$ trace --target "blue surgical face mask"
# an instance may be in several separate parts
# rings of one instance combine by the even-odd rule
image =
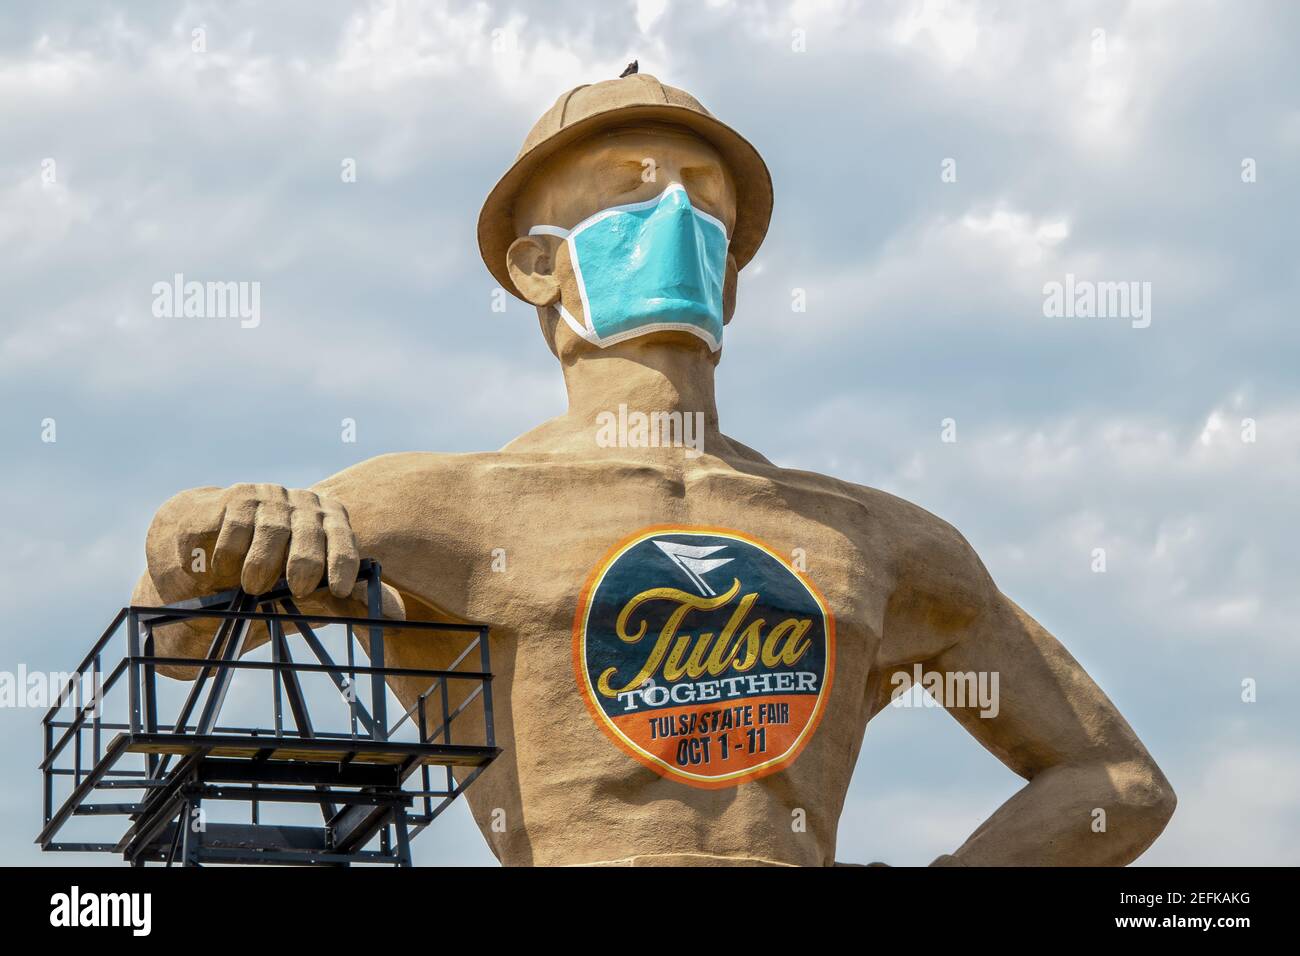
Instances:
[[[592,215],[569,230],[549,225],[535,225],[528,233],[554,235],[566,240],[583,307],[583,321],[578,321],[561,303],[558,307],[562,318],[578,335],[602,347],[659,330],[679,330],[698,335],[715,351],[721,347],[723,328],[723,291],[728,243],[725,227],[718,219],[692,206],[685,187],[673,182],[654,200],[610,207]]]

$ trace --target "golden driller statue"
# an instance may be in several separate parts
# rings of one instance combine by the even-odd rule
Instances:
[[[1157,838],[1175,806],[1172,788],[1123,717],[1060,643],[999,590],[961,534],[908,501],[834,478],[780,467],[720,431],[713,387],[725,326],[734,313],[738,275],[762,242],[773,206],[770,176],[755,148],[684,92],[636,74],[567,92],[541,119],[483,207],[477,233],[483,258],[500,285],[533,305],[568,386],[568,410],[492,453],[394,453],[362,462],[305,490],[253,483],[186,490],[163,505],[151,525],[137,603],[173,602],[241,585],[260,594],[285,575],[303,607],[318,613],[363,613],[353,595],[359,555],[379,559],[388,582],[385,615],[486,622],[491,626],[500,757],[466,794],[492,852],[505,864],[832,864],[841,809],[868,721],[917,676],[940,675],[929,687],[972,736],[1028,782],[939,865],[1125,864]],[[404,641],[394,630],[387,653],[395,666],[444,668],[457,650]],[[203,656],[213,632],[177,624],[159,640],[162,654]],[[951,695],[954,674],[998,691],[993,702]],[[392,683],[405,708],[424,688]],[[206,572],[191,571],[195,548],[211,556]]]

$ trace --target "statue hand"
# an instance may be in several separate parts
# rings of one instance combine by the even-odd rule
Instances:
[[[267,592],[281,576],[286,578],[294,595],[301,598],[317,589],[327,571],[329,591],[337,598],[351,597],[359,567],[359,552],[345,507],[335,499],[304,489],[288,489],[278,485],[241,483],[226,489],[204,488],[183,493],[167,505],[181,567],[208,590],[218,590],[238,584],[253,595]],[[200,551],[209,558],[210,567],[197,566],[191,557]]]

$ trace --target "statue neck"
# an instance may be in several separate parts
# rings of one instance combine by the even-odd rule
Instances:
[[[572,424],[588,428],[603,411],[618,414],[620,405],[626,405],[627,412],[701,414],[705,433],[718,433],[718,419],[714,389],[715,359],[703,348],[633,340],[600,352],[585,351],[563,367],[570,407],[566,416]]]

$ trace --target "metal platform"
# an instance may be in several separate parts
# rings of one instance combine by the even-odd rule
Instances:
[[[341,865],[368,863],[411,865],[410,841],[455,800],[496,757],[487,626],[380,618],[381,566],[363,560],[358,578],[367,585],[368,617],[303,615],[283,579],[267,594],[252,596],[240,590],[164,607],[124,607],[64,685],[61,697],[42,720],[44,825],[36,840],[43,850],[118,853],[129,863]],[[385,629],[410,639],[453,641],[454,661],[444,670],[385,666]],[[251,698],[239,678],[257,672],[269,677],[272,720],[265,726],[224,726],[218,721],[233,685],[246,704]],[[160,656],[155,650],[155,628],[203,618],[220,622],[205,657]],[[418,679],[426,687],[410,709],[388,725],[388,679]],[[319,806],[319,826],[263,821],[269,807]],[[195,675],[190,682],[169,681],[170,688],[189,689],[167,718],[158,668],[184,669]],[[59,840],[60,833],[83,817],[95,818],[101,834],[112,826],[108,842]],[[208,821],[210,807],[244,804],[248,823]],[[334,661],[321,634],[327,628],[342,629],[346,660]],[[244,659],[255,628],[268,639],[271,660]],[[334,685],[314,700],[302,686],[308,677]],[[365,635],[369,664],[358,663],[359,634]],[[344,730],[328,730],[322,718],[331,716],[347,724]],[[482,719],[467,731],[468,718],[453,724],[469,711]]]

